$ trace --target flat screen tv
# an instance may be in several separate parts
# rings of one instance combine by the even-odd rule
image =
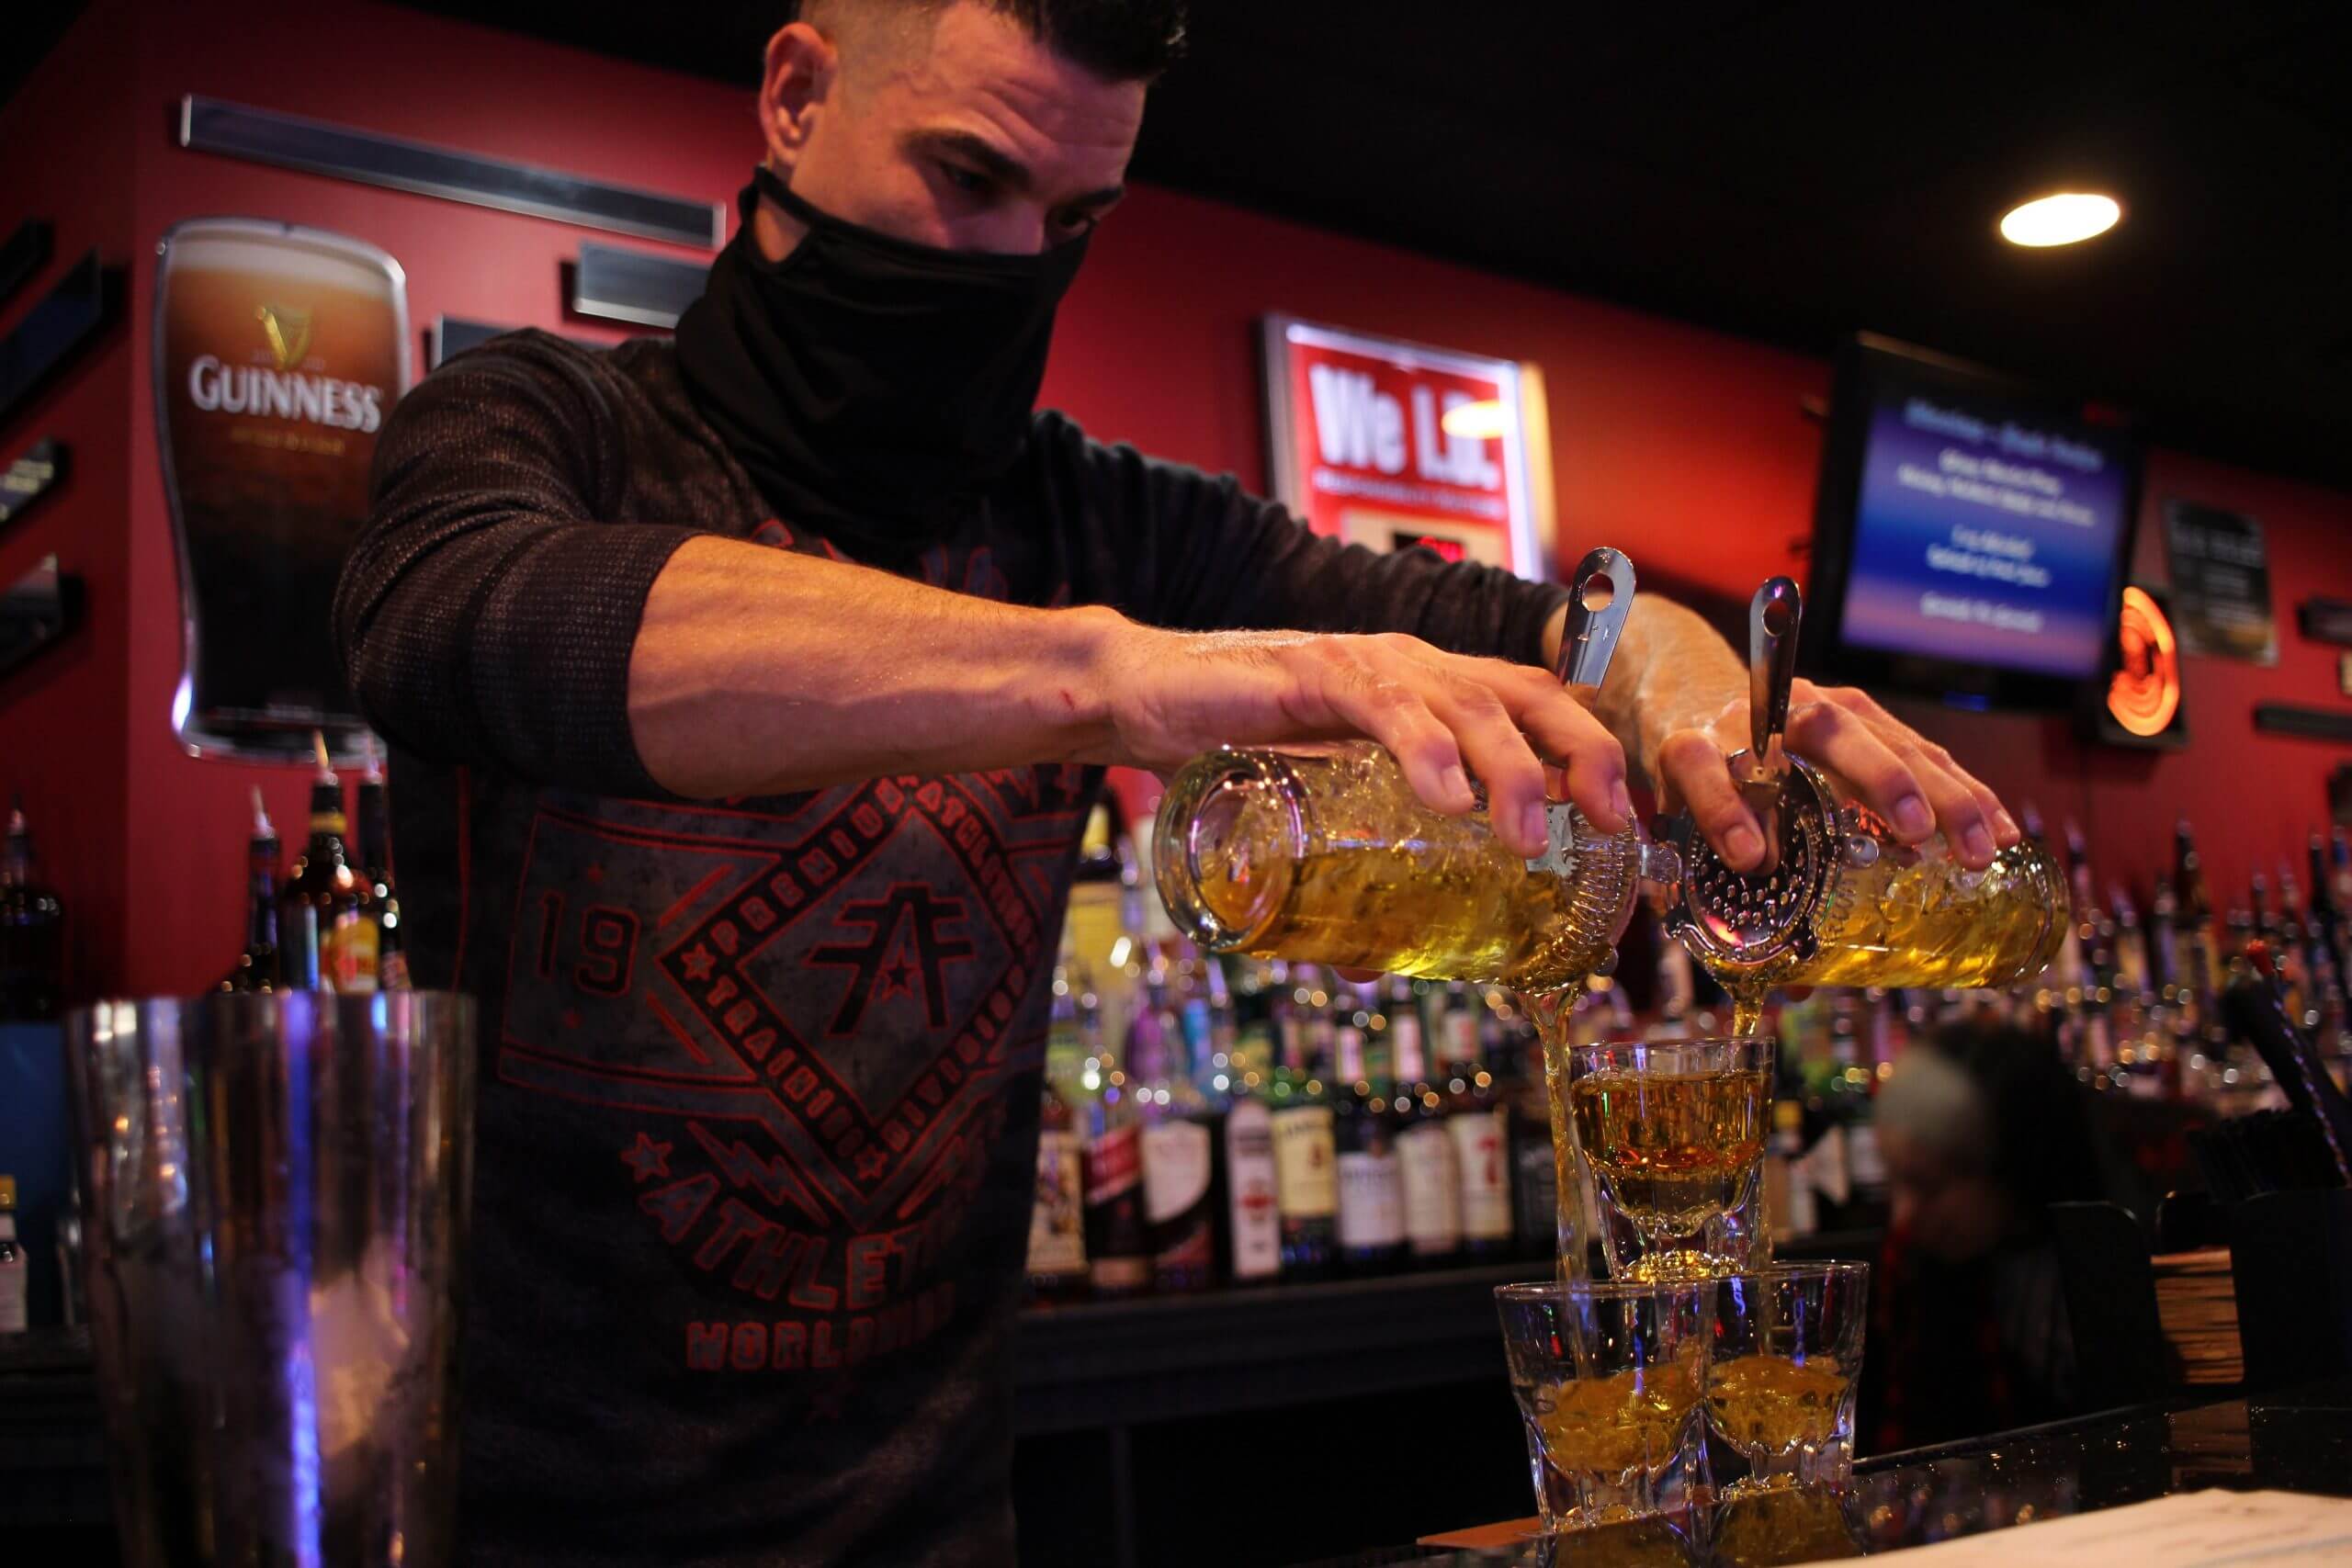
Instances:
[[[1862,334],[1840,356],[1817,499],[1811,584],[1802,643],[1804,669],[1817,679],[1937,696],[1966,707],[2065,708],[2105,675],[2139,502],[2140,456],[2132,433],[2116,422],[2092,420],[2080,401],[1887,339]]]

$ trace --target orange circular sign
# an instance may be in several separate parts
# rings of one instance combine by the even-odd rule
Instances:
[[[2177,713],[2181,695],[2177,641],[2167,617],[2148,593],[2134,585],[2123,589],[2119,628],[2120,664],[2109,691],[2108,707],[2115,721],[2130,733],[2145,738],[2162,735]]]

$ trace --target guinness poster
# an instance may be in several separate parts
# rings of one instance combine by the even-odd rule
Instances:
[[[173,714],[179,739],[197,753],[289,761],[308,752],[310,730],[322,728],[338,753],[355,750],[363,726],[342,678],[329,627],[333,596],[342,560],[367,520],[369,474],[379,432],[406,383],[408,322],[403,272],[385,252],[345,236],[281,223],[225,218],[193,220],[173,227],[160,245],[155,336],[159,435],[177,545],[186,636],[185,672]]]

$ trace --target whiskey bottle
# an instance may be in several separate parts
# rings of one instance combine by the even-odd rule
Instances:
[[[1468,1026],[1455,1025],[1449,1043],[1453,1055],[1446,1065],[1447,1130],[1453,1145],[1459,1182],[1463,1255],[1476,1261],[1499,1260],[1510,1252],[1514,1230],[1510,1191],[1508,1110],[1498,1100],[1487,1064],[1481,1022],[1470,1013],[1466,999],[1458,1013]]]
[[[1220,1236],[1220,1272],[1224,1278],[1238,1285],[1268,1283],[1280,1275],[1283,1262],[1278,1175],[1271,1109],[1262,1080],[1253,1084],[1247,1074],[1236,1072],[1218,1131],[1227,1206],[1225,1228]]]
[[[56,1018],[62,1004],[63,907],[56,892],[39,882],[30,831],[19,800],[11,808],[4,844],[0,844],[0,1021],[30,1021]]]
[[[1131,1028],[1129,1063],[1136,1076],[1147,1235],[1152,1257],[1153,1288],[1161,1293],[1203,1290],[1214,1282],[1215,1247],[1213,1186],[1215,1144],[1208,1108],[1192,1072],[1181,1018],[1170,998],[1170,965],[1156,960],[1147,981],[1146,997]]]
[[[1406,1242],[1411,1262],[1419,1267],[1440,1266],[1456,1259],[1461,1246],[1460,1180],[1452,1140],[1445,1126],[1443,1095],[1432,1080],[1419,1001],[1409,982],[1391,976],[1383,1010],[1387,1018],[1396,1079],[1393,1100],[1394,1139],[1403,1184]]]
[[[341,783],[329,762],[323,737],[313,733],[319,769],[311,788],[309,844],[289,873],[281,908],[280,940],[284,945],[283,979],[290,988],[366,993],[379,988],[379,946],[368,886],[348,863]]]
[[[220,991],[233,993],[271,992],[281,986],[277,871],[281,848],[277,831],[267,814],[258,785],[252,790],[253,818],[248,847],[248,891],[245,947],[235,964],[220,983]]]
[[[1333,1131],[1338,1192],[1337,1234],[1342,1267],[1352,1274],[1391,1273],[1404,1262],[1406,1248],[1404,1182],[1390,1115],[1391,1074],[1384,1032],[1372,1029],[1372,998],[1346,987],[1340,1004],[1343,1013],[1338,1022],[1339,1066]]]
[[[1283,1276],[1303,1280],[1329,1278],[1336,1268],[1337,1184],[1333,1109],[1323,1076],[1329,1060],[1320,1043],[1329,1037],[1329,994],[1317,988],[1313,966],[1296,964],[1290,973],[1295,984],[1290,1003],[1276,1015],[1283,1055],[1273,1073],[1270,1098],[1271,1125],[1276,1165],[1278,1208]]]
[[[1072,1110],[1060,1087],[1060,1075],[1075,1065],[1078,1049],[1078,998],[1067,972],[1058,968],[1054,976],[1047,1069],[1041,1081],[1040,1130],[1026,1265],[1028,1295],[1032,1301],[1055,1302],[1081,1298],[1089,1288],[1084,1231],[1082,1148]]]
[[[411,989],[400,903],[392,884],[390,828],[385,776],[373,739],[367,742],[365,769],[356,789],[356,810],[362,879],[368,890],[378,944],[379,987],[386,991]]]
[[[1097,1297],[1122,1297],[1142,1293],[1151,1285],[1152,1265],[1144,1205],[1142,1156],[1136,1086],[1104,1043],[1098,1046],[1102,1088],[1088,1108],[1091,1120],[1083,1147],[1085,1241],[1091,1286]]]

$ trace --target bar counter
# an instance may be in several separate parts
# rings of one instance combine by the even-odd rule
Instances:
[[[1710,1568],[1754,1568],[1876,1554],[2207,1489],[2291,1491],[2352,1497],[2352,1379],[2222,1401],[2114,1411],[1981,1438],[1880,1456],[1857,1462],[1852,1486],[1842,1495],[1786,1493],[1734,1506],[1750,1511],[1761,1501],[1775,1513],[1719,1514],[1711,1550],[1688,1549],[1652,1522],[1601,1528],[1545,1541],[1533,1536],[1533,1517],[1431,1538],[1423,1544],[1318,1559],[1298,1568],[1365,1568],[1399,1562],[1463,1568],[1567,1568],[1571,1564],[1703,1564]],[[2328,1544],[2352,1562],[2352,1535]]]
[[[1709,1555],[1688,1553],[1651,1524],[1578,1532],[1566,1551],[1526,1538],[1535,1521],[1445,1520],[1442,1496],[1415,1510],[1437,1524],[1472,1527],[1419,1543],[1305,1559],[1300,1568],[1364,1568],[1397,1562],[1513,1568],[1575,1563],[1715,1563],[1741,1568],[1876,1553],[2213,1487],[2352,1495],[2352,1379],[2215,1402],[2199,1395],[1972,1440],[1862,1460],[1841,1503],[1813,1495],[1777,1504],[1772,1517],[1725,1517]],[[1161,1309],[1083,1310],[1024,1325],[1023,1427],[1032,1432],[1142,1420],[1216,1406],[1262,1409],[1310,1391],[1268,1376],[1280,1357],[1214,1372],[1183,1346],[1202,1341],[1149,1320],[1182,1311],[1170,1303]],[[24,1337],[0,1351],[0,1514],[28,1562],[104,1561],[111,1543],[94,1382],[85,1337],[53,1330]],[[1339,1374],[1338,1359],[1397,1369],[1381,1380],[1394,1399],[1461,1370],[1445,1363],[1470,1359],[1473,1316],[1492,1354],[1491,1306],[1476,1301],[1508,1267],[1417,1283],[1405,1293],[1440,1322],[1458,1316],[1458,1347],[1410,1369],[1373,1347],[1412,1317],[1386,1311],[1387,1330],[1374,1329],[1374,1313],[1343,1310],[1349,1297],[1396,1297],[1360,1286],[1317,1292],[1330,1338],[1329,1362],[1305,1356],[1287,1374],[1311,1386]],[[1155,1562],[1153,1531],[1146,1529],[1092,1560]],[[1114,1372],[1148,1340],[1159,1341],[1159,1365]],[[1523,1465],[1510,1484],[1524,1497]],[[1507,1398],[1487,1406],[1508,1420]],[[1298,1334],[1291,1348],[1324,1339]]]

